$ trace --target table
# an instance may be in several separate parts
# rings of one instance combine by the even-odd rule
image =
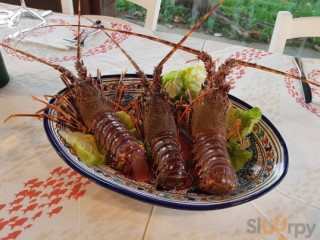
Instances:
[[[0,238],[5,239],[143,239],[150,240],[165,239],[319,239],[320,235],[320,165],[318,148],[320,141],[320,105],[314,103],[307,105],[303,102],[299,83],[293,80],[262,71],[240,67],[235,69],[229,77],[233,87],[230,93],[253,106],[258,106],[262,111],[277,128],[285,140],[289,151],[289,170],[287,175],[278,187],[260,198],[244,204],[226,209],[210,211],[193,211],[169,209],[138,201],[105,189],[97,185],[75,172],[64,163],[50,145],[43,129],[42,121],[30,118],[17,118],[0,125]],[[55,94],[64,87],[59,78],[59,74],[50,67],[11,53],[0,48],[10,76],[10,82],[0,90],[0,122],[13,113],[32,113],[44,106],[40,103],[31,100],[30,95],[41,97],[45,94]],[[229,57],[233,57],[265,65],[278,70],[297,73],[292,57],[236,46],[224,46],[191,37],[187,42],[188,46],[209,51],[212,56],[222,61]],[[46,33],[42,31],[16,46],[60,65],[73,70],[75,51],[66,50],[59,40],[63,37],[72,37],[75,32],[70,28],[51,27]],[[83,49],[84,61],[90,73],[94,74],[97,67],[101,68],[103,74],[118,74],[127,68],[129,73],[134,71],[130,64],[112,44],[100,35],[88,42],[88,50]],[[152,42],[115,34],[119,41],[146,73],[152,73],[153,68],[171,48]],[[176,41],[179,37],[150,31],[135,25],[130,25],[120,20],[110,18],[103,20],[103,24],[170,39]],[[185,67],[184,61],[195,57],[178,51],[165,66],[164,72]],[[305,68],[308,78],[319,82],[319,60],[304,58]],[[62,14],[53,14],[47,18],[49,24],[76,23],[76,17]],[[320,97],[319,89],[313,88],[314,98]],[[0,3],[0,8],[11,8],[12,6]],[[57,42],[46,36],[58,36]],[[273,228],[268,225],[271,221],[279,228]],[[0,36],[3,40],[5,32],[1,30]],[[77,195],[70,194],[75,188]]]

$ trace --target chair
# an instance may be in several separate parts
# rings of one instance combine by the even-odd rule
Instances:
[[[152,30],[156,30],[156,27],[160,10],[161,0],[126,0],[128,1],[136,4],[146,9],[147,13],[145,21],[145,28],[151,29]],[[73,0],[61,0],[62,12],[65,13],[70,14],[74,14],[73,4]],[[101,0],[102,5],[105,3],[110,4],[108,5],[113,4],[112,7],[115,7],[115,4],[114,4],[116,0],[112,1],[111,0],[107,1]]]
[[[61,0],[62,13],[69,14],[74,14],[73,1],[74,0]]]
[[[160,10],[161,0],[127,0],[141,6],[147,10],[147,13],[145,21],[145,28],[147,28],[153,30],[153,31],[156,30],[156,27]]]
[[[286,40],[289,39],[304,37],[320,37],[320,17],[307,17],[293,18],[291,13],[287,11],[279,11],[277,16],[268,52],[283,53],[284,48],[286,43]]]

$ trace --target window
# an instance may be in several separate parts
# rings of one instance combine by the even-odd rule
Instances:
[[[223,4],[202,24],[192,36],[202,38],[255,48],[266,50],[268,49],[278,11],[290,11],[294,17],[313,16],[320,16],[320,1],[312,0],[225,0]],[[159,19],[157,27],[157,31],[165,32],[183,35],[189,30],[191,26],[199,20],[212,6],[218,2],[217,0],[162,0]],[[302,38],[296,39],[288,40],[284,52],[285,54],[303,57],[320,58],[320,38]],[[117,0],[117,8],[119,16],[138,24],[142,22],[145,16],[145,10],[135,4],[122,0]]]

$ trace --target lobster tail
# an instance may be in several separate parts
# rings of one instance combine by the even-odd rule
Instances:
[[[123,172],[124,174],[132,176],[136,181],[145,181],[149,179],[150,170],[147,161],[147,157],[143,145],[133,136],[129,133],[124,124],[120,121],[115,113],[105,112],[101,114],[100,113],[93,125],[94,127],[93,129],[95,138],[106,151],[110,151],[113,160],[112,167]]]
[[[186,184],[187,178],[187,174],[186,169],[185,162],[181,154],[179,143],[177,139],[177,134],[170,132],[165,132],[160,134],[155,138],[151,140],[151,153],[153,161],[153,167],[155,170],[157,181],[159,185],[166,189],[171,189],[175,188],[177,189],[182,187]]]
[[[157,181],[160,186],[166,189],[178,189],[184,186],[187,180],[187,175],[185,161],[181,154],[180,145],[178,141],[177,127],[175,123],[170,104],[166,98],[167,94],[164,92],[151,91],[151,95],[146,97],[143,107],[143,121],[145,137],[151,146],[152,167],[156,175]]]
[[[226,147],[224,135],[218,132],[209,133],[196,138],[193,147],[193,153],[195,154],[193,159],[196,172],[196,176],[198,180],[196,182],[196,187],[200,189],[205,192],[212,194],[224,194],[228,192],[233,189],[236,185],[236,175],[232,166],[230,158]]]

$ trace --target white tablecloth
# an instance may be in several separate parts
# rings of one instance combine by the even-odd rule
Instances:
[[[270,192],[255,200],[238,206],[220,210],[208,211],[190,211],[170,209],[141,202],[102,188],[76,173],[63,162],[50,145],[43,129],[42,121],[28,118],[17,118],[0,125],[0,239],[7,239],[183,239],[320,239],[320,160],[318,148],[320,143],[320,105],[304,103],[299,82],[274,74],[238,66],[228,78],[233,87],[230,93],[250,104],[259,107],[280,132],[286,142],[289,152],[289,170],[286,177],[280,185]],[[45,94],[55,94],[64,87],[57,72],[50,67],[0,48],[10,76],[10,82],[0,90],[0,123],[11,113],[34,113],[44,105],[31,100],[30,95],[41,96]],[[103,34],[94,37],[83,51],[85,64],[94,76],[97,68],[101,68],[103,74],[118,74],[127,69],[129,73],[135,71],[128,61]],[[60,49],[50,46],[54,39],[70,38],[74,36],[75,30],[64,27],[52,27],[33,35],[34,40],[41,37],[44,44],[21,42],[16,47],[53,62],[72,70],[76,53],[72,50]],[[171,48],[150,41],[120,34],[116,34],[121,44],[137,62],[146,73],[152,73],[153,68]],[[211,54],[223,60],[230,56],[248,61],[254,62],[287,72],[297,72],[291,56],[267,53],[263,51],[234,46]],[[304,59],[306,74],[309,79],[320,82],[319,60]],[[49,24],[76,24],[76,17],[60,14],[54,14],[46,18]],[[185,67],[185,58],[176,53],[165,67],[164,71]],[[136,26],[120,25],[112,20],[102,24],[153,35],[150,31]],[[262,225],[278,219],[277,229]],[[313,88],[313,95],[320,98],[320,90]],[[0,8],[10,8],[10,5],[0,4]],[[0,31],[1,39],[5,37],[5,31]],[[285,228],[281,229],[281,224],[285,224]]]

